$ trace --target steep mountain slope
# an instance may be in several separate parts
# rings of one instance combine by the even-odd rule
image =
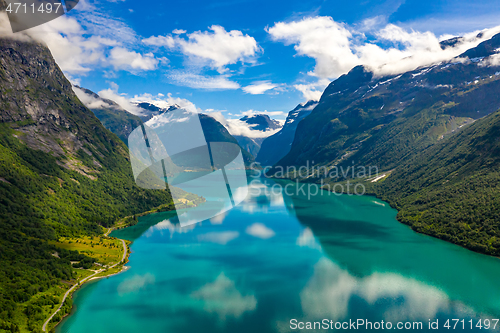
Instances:
[[[303,119],[309,115],[317,104],[315,101],[308,101],[307,103],[299,104],[294,110],[290,111],[283,127],[279,132],[267,138],[263,142],[256,158],[257,162],[264,166],[272,166],[285,156],[290,150],[295,134],[298,125]]]
[[[258,115],[245,116],[239,119],[240,126],[244,126],[248,128],[240,135],[234,135],[234,136],[242,148],[249,152],[252,156],[256,157],[261,147],[262,142],[270,135],[274,134],[274,132],[283,126],[278,121],[271,119],[267,114],[256,114]]]
[[[203,114],[199,114],[200,122],[204,132],[205,137],[208,142],[230,142],[236,144],[238,144],[237,140],[229,133],[225,127],[216,120],[208,115]],[[245,164],[249,166],[254,160],[254,157],[244,149],[244,148],[240,146],[242,149],[242,153]]]
[[[141,119],[137,116],[130,113],[121,107],[115,102],[111,100],[102,98],[93,92],[87,89],[76,86],[73,89],[81,101],[91,110],[104,126],[107,129],[115,134],[127,145],[128,137],[133,130],[142,124]]]
[[[136,187],[129,165],[127,147],[113,134],[104,128],[96,117],[78,99],[46,47],[36,43],[0,39],[0,147],[0,327],[19,327],[24,331],[38,332],[44,319],[40,309],[54,304],[52,298],[48,300],[41,293],[73,278],[69,257],[51,255],[57,250],[46,240],[56,240],[61,236],[102,233],[102,226],[109,226],[119,217],[138,213],[163,204],[171,204],[171,197],[168,191],[148,191]]]
[[[330,165],[338,164],[351,165],[353,161],[357,164],[378,166],[380,170],[387,170],[395,167],[403,160],[433,144],[465,124],[489,114],[500,107],[500,98],[497,93],[500,88],[500,69],[495,61],[497,55],[494,50],[500,48],[500,39],[497,35],[464,54],[482,55],[480,58],[460,58],[391,77],[376,77],[362,66],[358,66],[329,85],[324,92],[318,105],[308,117],[299,123],[291,150],[278,164],[283,166],[290,165],[306,165],[307,161],[322,165]]]
[[[145,122],[149,120],[155,116],[158,116],[164,113],[181,108],[179,105],[175,104],[171,105],[166,108],[160,107],[152,103],[146,102],[139,102],[138,101],[137,106],[143,110],[143,115],[140,116],[141,120]]]
[[[442,141],[418,154],[396,169],[390,176],[375,187],[374,193],[388,201],[399,210],[398,219],[418,231],[453,242],[476,251],[500,256],[500,110],[478,121],[462,131]]]
[[[261,148],[260,143],[260,141],[261,143],[263,138],[252,138],[245,136],[234,136],[240,146],[246,151],[253,156],[257,156]]]

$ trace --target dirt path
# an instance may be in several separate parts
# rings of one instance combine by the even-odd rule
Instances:
[[[46,321],[43,325],[42,327],[42,331],[46,332],[46,330],[47,326],[50,321],[61,309],[66,299],[71,293],[75,288],[92,278],[96,275],[104,271],[106,269],[100,269],[93,274],[89,276],[82,279],[76,283],[65,293],[61,303],[59,307],[57,309]],[[127,256],[128,252],[127,246],[124,239],[119,239],[122,243],[123,247],[123,255],[121,260],[115,264],[107,268],[110,269],[115,267],[122,262],[124,262]],[[105,235],[106,236],[113,230],[110,227]]]

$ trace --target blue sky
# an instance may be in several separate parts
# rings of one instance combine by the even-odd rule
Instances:
[[[47,42],[60,66],[72,81],[112,99],[133,99],[136,95],[140,99],[162,99],[169,102],[192,103],[203,112],[220,111],[229,119],[245,114],[266,111],[275,118],[284,119],[286,113],[300,103],[312,98],[316,100],[328,83],[357,64],[366,64],[378,69],[381,74],[390,74],[423,64],[459,54],[460,50],[445,54],[436,49],[436,42],[445,35],[469,35],[470,46],[479,41],[473,41],[471,32],[500,25],[500,2],[490,0],[473,3],[469,1],[416,0],[358,1],[241,0],[203,1],[193,0],[156,2],[151,6],[142,1],[121,0],[107,1],[81,1],[78,6],[65,17],[58,18],[44,27],[35,28],[32,33]],[[400,59],[416,54],[413,64],[403,64]],[[390,66],[381,66],[388,61]]]

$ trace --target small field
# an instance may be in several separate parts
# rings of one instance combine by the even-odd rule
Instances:
[[[103,265],[111,265],[120,261],[123,254],[123,247],[120,240],[104,237],[105,236],[100,237],[84,236],[86,237],[72,238],[60,238],[58,242],[53,242],[54,245],[61,248],[69,250],[75,250],[97,260],[97,262]]]

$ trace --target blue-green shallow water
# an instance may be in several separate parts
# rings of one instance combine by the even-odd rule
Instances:
[[[290,319],[302,321],[365,319],[372,321],[422,321],[425,332],[429,319],[439,320],[440,330],[451,331],[442,327],[447,319],[468,319],[500,318],[500,263],[498,259],[477,254],[445,242],[415,233],[395,220],[396,212],[385,203],[371,197],[335,196],[322,192],[309,200],[303,195],[289,196],[277,193],[257,194],[256,188],[265,189],[274,183],[252,187],[245,202],[226,214],[201,223],[182,228],[175,223],[175,213],[154,214],[141,218],[138,226],[114,232],[113,236],[134,240],[128,271],[84,286],[75,296],[76,311],[58,327],[57,332],[163,332],[290,332]]]

